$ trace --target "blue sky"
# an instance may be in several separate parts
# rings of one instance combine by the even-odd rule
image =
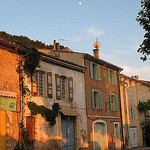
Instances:
[[[150,61],[144,62],[140,60],[140,55],[137,51],[138,47],[143,40],[144,32],[136,20],[136,16],[141,8],[140,4],[140,0],[52,0],[0,0],[0,31],[4,31],[10,34],[15,35],[22,35],[27,36],[31,39],[35,40],[39,40],[48,44],[53,44],[53,40],[65,39],[67,41],[61,41],[60,44],[68,47],[74,51],[88,53],[93,55],[93,45],[97,37],[101,44],[100,51],[100,58],[119,66],[124,69],[123,73],[129,76],[134,75],[139,75],[139,78],[145,80],[150,80]]]

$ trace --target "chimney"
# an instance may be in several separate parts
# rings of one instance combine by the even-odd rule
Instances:
[[[136,80],[139,80],[139,76],[137,75],[133,76],[130,77]]]
[[[94,57],[99,58],[99,49],[94,49],[93,52]]]
[[[94,44],[95,50],[94,48],[93,53],[94,57],[98,58],[99,60],[99,54],[100,42],[99,43],[96,39],[96,42]]]
[[[56,50],[56,40],[54,40],[53,50]]]

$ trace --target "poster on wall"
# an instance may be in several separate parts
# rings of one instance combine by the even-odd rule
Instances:
[[[16,111],[16,99],[6,98],[0,98],[0,108],[4,110],[12,111]]]

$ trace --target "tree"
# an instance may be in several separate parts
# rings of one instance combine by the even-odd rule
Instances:
[[[139,54],[140,52],[143,56],[140,58],[144,61],[145,61],[149,58],[149,61],[150,59],[149,54],[150,56],[150,0],[141,0],[141,8],[142,8],[139,12],[137,18],[135,19],[139,22],[140,26],[142,26],[146,33],[145,32],[143,43],[142,41],[142,45],[141,43],[138,50]]]

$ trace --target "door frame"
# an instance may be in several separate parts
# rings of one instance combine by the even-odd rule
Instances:
[[[93,138],[93,143],[92,141],[93,145],[93,150],[94,150],[95,146],[94,148],[94,126],[97,122],[98,123],[104,124],[105,128],[105,133],[106,145],[107,149],[108,147],[108,143],[107,130],[107,123],[103,120],[95,120],[97,121],[93,121],[92,126],[92,130],[93,134],[92,132]]]

